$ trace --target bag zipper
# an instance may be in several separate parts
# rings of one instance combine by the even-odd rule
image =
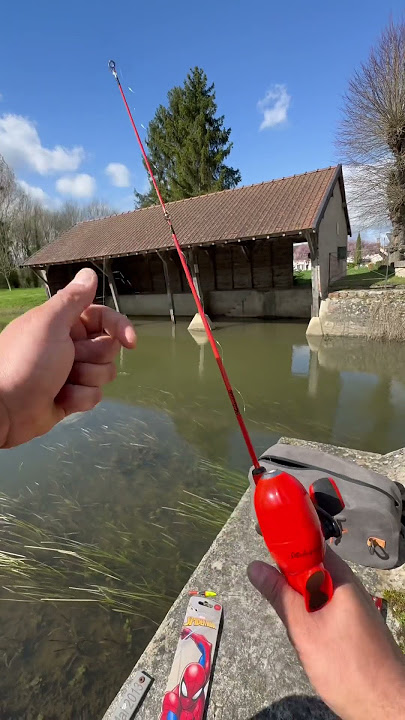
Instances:
[[[354,484],[362,486],[379,492],[387,497],[394,502],[396,508],[400,508],[400,504],[389,492],[363,481],[352,478],[334,471],[327,470],[323,468],[282,458],[277,458],[270,456],[264,455],[259,458],[259,460],[264,460],[276,465],[283,465],[291,468],[316,470],[333,476]]]

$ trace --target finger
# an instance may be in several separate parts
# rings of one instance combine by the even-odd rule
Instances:
[[[120,343],[116,340],[106,335],[102,335],[95,338],[84,340],[80,340],[74,343],[75,347],[75,361],[79,362],[100,363],[102,364],[112,362],[118,353],[120,348]]]
[[[268,600],[275,610],[285,625],[287,622],[287,611],[289,603],[295,599],[297,594],[288,584],[283,575],[275,568],[262,561],[253,561],[248,567],[247,571],[248,577],[253,586]]]
[[[58,406],[62,407],[66,415],[67,415],[77,412],[82,412],[90,410],[102,400],[102,394],[100,388],[94,387],[88,387],[80,385],[66,384],[59,393],[55,401]]]
[[[56,322],[59,328],[64,326],[70,329],[77,321],[80,317],[81,313],[93,302],[97,287],[97,276],[95,272],[89,268],[83,268],[78,272],[73,281],[48,300],[44,307],[48,315],[50,320]]]
[[[72,370],[69,376],[68,382],[74,385],[81,385],[91,387],[100,387],[114,380],[116,376],[116,367],[113,362],[101,364],[100,363],[74,362]]]
[[[70,330],[70,336],[73,341],[81,340],[85,340],[88,336],[87,331],[84,325],[79,318],[72,326]]]
[[[341,585],[354,582],[355,580],[355,576],[348,564],[337,555],[331,548],[327,546],[326,549],[324,561],[324,565],[329,572],[333,580],[333,583],[335,588]]]
[[[134,348],[136,343],[136,334],[132,324],[127,317],[106,306],[92,305],[82,313],[81,319],[89,335],[96,333],[106,332],[112,337],[118,339],[123,346],[129,349]]]
[[[334,552],[330,547],[326,547],[326,551],[324,560],[324,564],[331,576],[333,581],[333,585],[335,590],[340,587],[346,585],[350,585],[355,586],[360,593],[365,597],[370,598],[369,594],[360,580],[347,563]]]

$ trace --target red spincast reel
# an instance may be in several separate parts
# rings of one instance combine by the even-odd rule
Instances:
[[[311,612],[321,608],[333,597],[333,584],[330,576],[323,564],[325,549],[325,538],[341,536],[341,530],[339,524],[333,517],[345,507],[336,484],[330,478],[322,478],[312,485],[309,494],[298,480],[290,474],[279,470],[269,471],[264,468],[253,469],[253,478],[256,485],[254,501],[257,518],[266,544],[271,554],[290,585],[303,595],[307,611]]]

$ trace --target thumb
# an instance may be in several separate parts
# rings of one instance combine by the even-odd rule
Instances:
[[[253,561],[248,567],[247,571],[248,577],[253,586],[268,600],[285,625],[287,620],[287,609],[290,602],[296,594],[294,590],[289,586],[285,578],[277,569],[262,561]]]
[[[66,287],[61,290],[48,301],[45,306],[47,310],[49,318],[65,324],[70,328],[78,319],[83,311],[93,302],[96,293],[98,281],[96,273],[91,268],[83,268],[77,273],[75,277]]]

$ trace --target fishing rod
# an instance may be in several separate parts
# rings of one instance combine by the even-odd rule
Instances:
[[[116,81],[152,183],[156,193],[200,316],[247,448],[253,464],[250,477],[255,486],[254,501],[257,518],[267,547],[291,586],[304,596],[306,608],[309,612],[321,609],[333,596],[333,585],[328,571],[324,568],[325,538],[338,537],[340,530],[330,515],[321,508],[315,493],[309,495],[303,485],[293,476],[286,472],[278,470],[270,470],[259,463],[216,343],[170,217],[157,183],[120,82],[114,61],[110,60],[108,65]],[[335,493],[335,488],[329,489],[329,493]]]
[[[224,383],[243,437],[254,467],[258,469],[261,468],[259,462],[243,418],[239,409],[228,375],[226,371],[210,326],[205,314],[204,309],[194,284],[188,265],[174,229],[173,224],[156,181],[149,161],[135,123],[124,92],[117,73],[115,62],[111,59],[108,65],[116,81],[132,126],[145,163],[164,215],[169,227],[174,244],[182,265],[189,286],[195,302],[216,361]]]

